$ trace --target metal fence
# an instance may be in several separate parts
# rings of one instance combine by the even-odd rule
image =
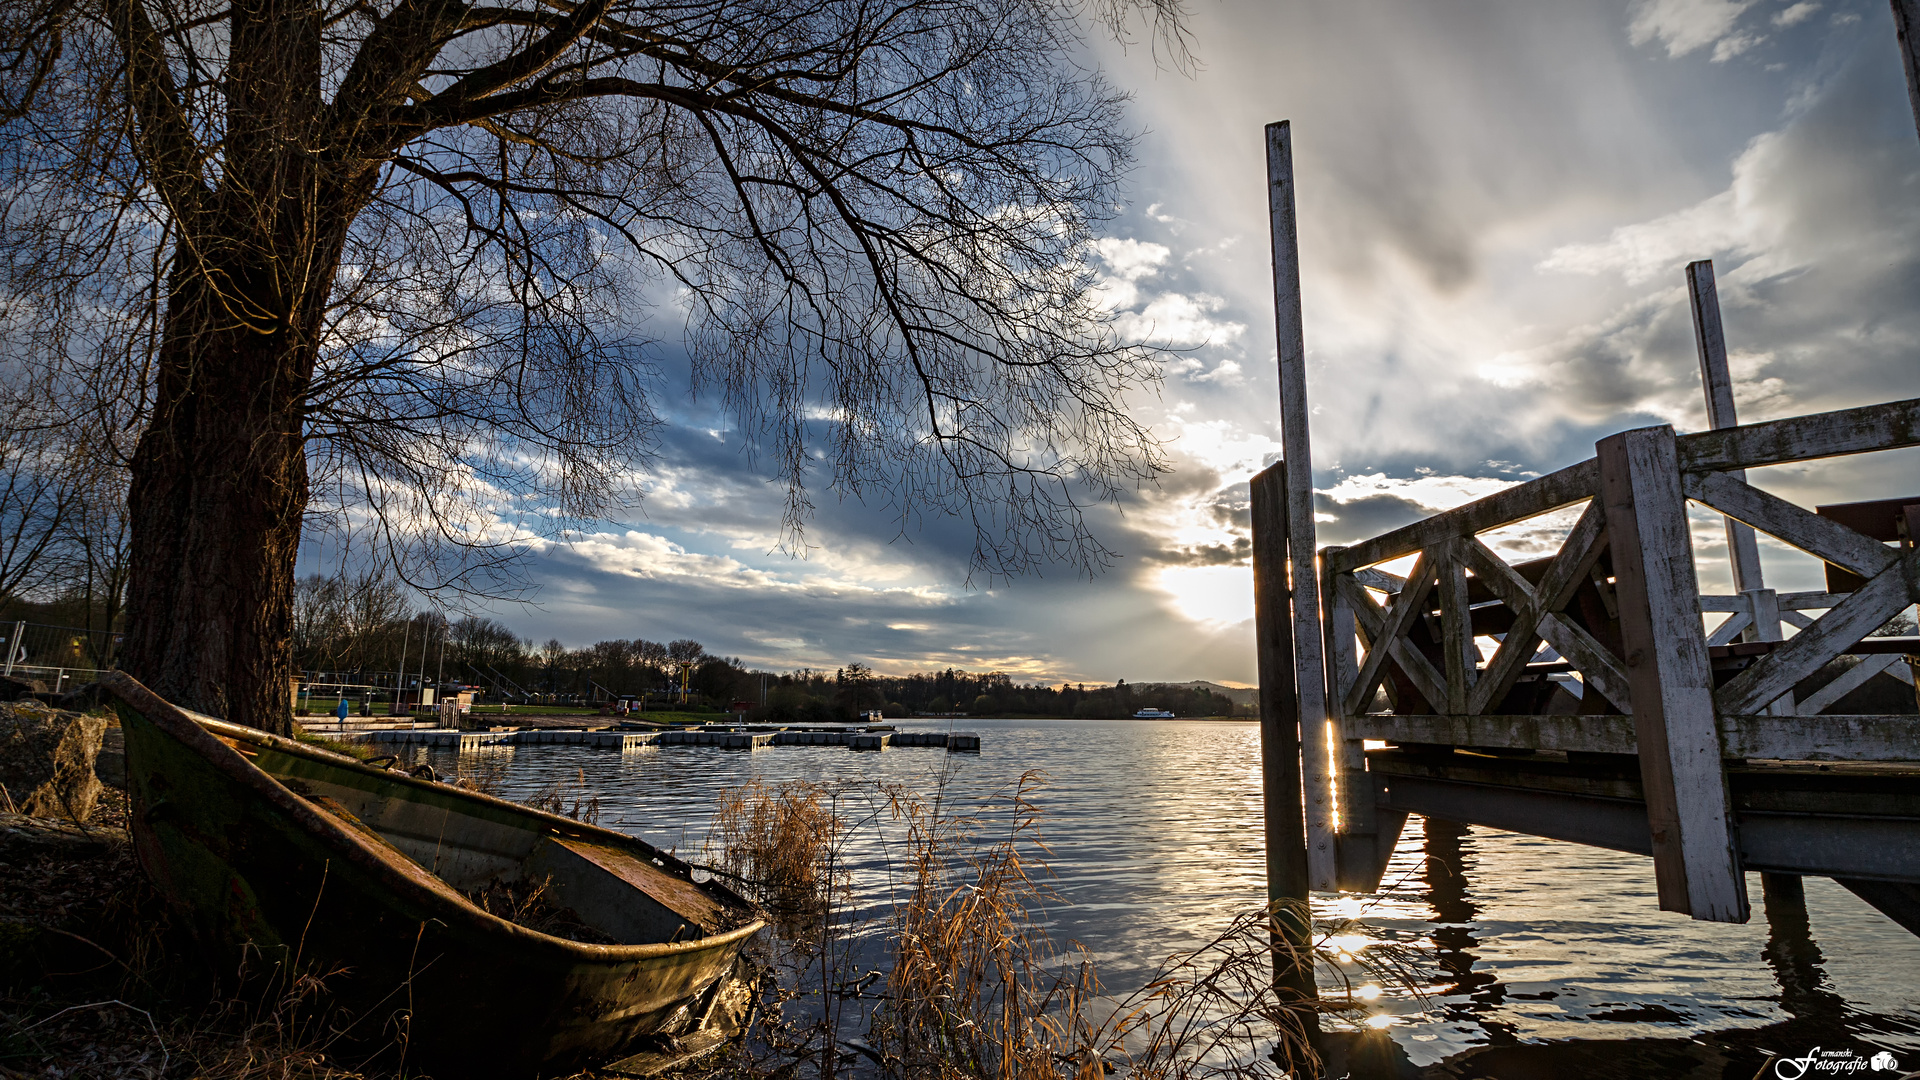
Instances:
[[[0,650],[4,650],[4,663],[0,665],[0,673],[10,677],[41,681],[51,692],[62,692],[95,679],[99,674],[116,666],[122,635],[116,632],[15,621],[0,624]]]

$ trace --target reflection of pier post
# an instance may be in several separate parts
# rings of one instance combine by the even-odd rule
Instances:
[[[1768,941],[1762,955],[1773,971],[1781,991],[1780,1008],[1798,1020],[1838,1017],[1845,1009],[1844,999],[1827,987],[1821,952],[1811,935],[1802,877],[1796,874],[1762,874],[1764,909],[1769,932]]]

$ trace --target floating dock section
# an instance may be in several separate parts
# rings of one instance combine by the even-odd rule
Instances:
[[[396,729],[346,733],[345,739],[381,745],[424,745],[468,753],[495,746],[572,745],[627,751],[647,747],[702,746],[749,751],[771,746],[839,746],[854,750],[882,750],[891,747],[940,747],[952,752],[979,752],[981,736],[972,732],[907,732],[867,729],[752,729],[704,728],[639,732],[548,729],[477,732],[437,729],[415,730]]]

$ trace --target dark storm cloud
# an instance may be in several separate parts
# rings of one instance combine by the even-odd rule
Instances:
[[[1920,394],[1920,154],[1884,3],[1847,0],[1780,24],[1785,2],[1736,6],[1701,0],[1544,0],[1534,4],[1226,0],[1193,10],[1201,72],[1191,79],[1109,51],[1095,58],[1136,95],[1135,119],[1147,128],[1130,205],[1112,225],[1101,255],[1127,326],[1181,343],[1160,396],[1142,395],[1137,413],[1171,436],[1174,473],[1090,517],[1120,559],[1093,583],[1063,570],[989,589],[961,587],[973,535],[950,517],[902,522],[887,500],[839,499],[817,485],[803,560],[779,552],[782,493],[708,400],[684,404],[685,364],[662,360],[671,421],[642,509],[592,543],[540,554],[541,608],[504,613],[534,638],[692,637],[774,668],[865,661],[891,671],[950,664],[1076,678],[1252,679],[1251,631],[1183,608],[1179,590],[1232,576],[1249,548],[1246,479],[1279,451],[1261,125],[1293,119],[1315,448],[1323,544],[1373,536],[1470,497],[1474,476],[1520,480],[1591,456],[1595,439],[1630,426],[1704,423],[1681,271],[1689,259],[1715,259],[1743,417],[1754,420]],[[1848,485],[1911,488],[1912,459],[1776,476],[1777,489],[1855,497]]]
[[[1317,493],[1315,500],[1316,511],[1331,516],[1334,520],[1318,524],[1319,539],[1325,543],[1349,543],[1386,532],[1432,514],[1434,509],[1407,498],[1385,494],[1338,502]]]

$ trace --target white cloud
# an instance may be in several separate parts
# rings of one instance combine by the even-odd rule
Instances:
[[[1428,469],[1427,474],[1409,478],[1391,477],[1379,472],[1342,477],[1332,488],[1316,489],[1316,493],[1332,501],[1337,505],[1387,495],[1415,503],[1428,513],[1436,513],[1456,507],[1514,485],[1516,481],[1500,478],[1437,474]]]
[[[1166,263],[1172,252],[1164,245],[1127,238],[1102,238],[1094,239],[1090,245],[1106,264],[1111,276],[1128,281],[1136,281],[1155,272]]]
[[[1190,347],[1231,342],[1246,333],[1246,324],[1233,320],[1216,318],[1215,314],[1225,309],[1225,300],[1216,296],[1164,292],[1155,296],[1137,311],[1124,311],[1117,320],[1117,327],[1122,335],[1140,340],[1148,340],[1176,347]]]
[[[1670,58],[1676,58],[1729,38],[1740,15],[1752,5],[1752,0],[1640,0],[1634,6],[1628,28],[1629,39],[1636,47],[1657,40],[1664,45]],[[1716,52],[1715,60],[1725,59]]]
[[[1726,252],[1747,253],[1748,232],[1740,218],[1735,192],[1730,189],[1685,209],[1647,222],[1615,227],[1606,241],[1562,246],[1553,250],[1538,266],[1540,270],[1591,275],[1618,272],[1631,284],[1640,285],[1661,276],[1671,276],[1676,268],[1693,259]]]
[[[1773,24],[1780,27],[1791,27],[1809,18],[1823,6],[1819,3],[1801,0],[1775,15],[1772,20]]]
[[[1236,361],[1229,359],[1220,362],[1210,371],[1191,376],[1193,381],[1200,382],[1238,383],[1245,381],[1242,366]]]

